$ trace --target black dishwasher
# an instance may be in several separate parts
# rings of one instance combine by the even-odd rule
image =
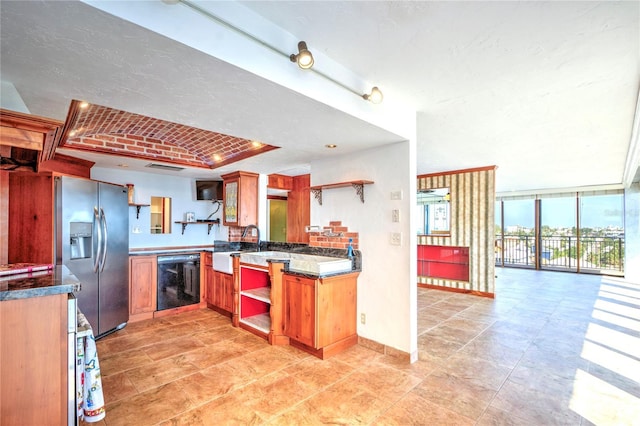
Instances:
[[[158,267],[157,276],[158,285],[157,292],[157,310],[163,310],[200,303],[200,254],[181,254],[179,255],[157,256],[157,263]]]

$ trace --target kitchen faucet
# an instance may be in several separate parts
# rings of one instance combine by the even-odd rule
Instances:
[[[259,228],[255,225],[248,225],[245,229],[243,233],[241,238],[245,238],[245,237],[250,229],[256,229],[257,233],[257,251],[260,251],[260,232]]]

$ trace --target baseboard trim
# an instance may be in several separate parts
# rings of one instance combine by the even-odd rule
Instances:
[[[386,345],[380,343],[373,340],[358,336],[358,344],[368,349],[372,350],[381,354],[393,357],[403,362],[410,364],[418,359],[416,351],[415,354],[411,354]]]

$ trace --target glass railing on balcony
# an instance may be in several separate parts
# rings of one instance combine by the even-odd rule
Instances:
[[[582,237],[578,240],[577,236],[542,236],[541,241],[540,264],[542,269],[551,269],[566,270],[595,273],[620,274],[624,272],[624,237],[620,236]],[[535,267],[536,250],[534,237],[529,235],[505,235],[503,240],[502,235],[496,235],[496,266],[504,266]]]

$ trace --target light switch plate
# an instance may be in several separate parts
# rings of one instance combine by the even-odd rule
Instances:
[[[398,209],[393,209],[392,212],[392,222],[400,222],[400,210]]]
[[[394,233],[390,233],[390,244],[393,245],[398,245],[398,246],[402,244],[402,233],[396,232],[392,232]]]
[[[393,200],[402,200],[402,190],[398,190],[396,191],[392,191],[390,195],[390,199]]]

